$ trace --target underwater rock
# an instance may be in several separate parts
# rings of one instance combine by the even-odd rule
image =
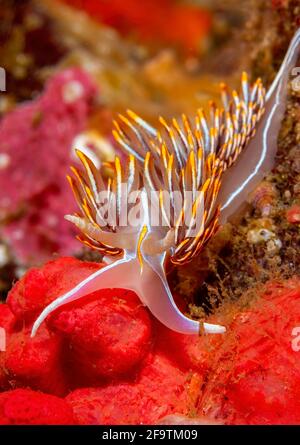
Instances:
[[[248,202],[252,204],[255,209],[260,212],[262,217],[268,217],[270,214],[278,196],[277,190],[272,183],[266,181],[262,181],[255,189],[255,190],[251,192],[248,198]]]
[[[0,153],[2,158],[0,180],[0,217],[5,226],[2,232],[9,240],[19,262],[37,262],[49,257],[54,252],[73,252],[76,248],[74,233],[62,219],[67,208],[74,209],[72,197],[64,177],[72,158],[71,146],[75,136],[85,129],[96,89],[90,77],[80,69],[66,69],[49,80],[42,95],[33,101],[22,104],[3,118],[0,124]]]
[[[0,396],[0,424],[5,425],[16,425],[16,424],[36,425],[75,424],[71,407],[62,399],[55,396],[41,393],[26,389],[17,389],[11,391],[3,392]]]

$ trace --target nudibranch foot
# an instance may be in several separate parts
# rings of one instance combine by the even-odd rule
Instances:
[[[39,327],[46,317],[58,308],[98,290],[110,288],[116,288],[116,273],[123,288],[134,291],[139,297],[142,303],[148,307],[152,314],[166,326],[171,329],[178,332],[188,334],[199,334],[201,330],[207,333],[211,333],[220,334],[226,331],[225,327],[216,324],[204,323],[202,324],[187,317],[179,310],[175,303],[166,279],[164,275],[164,271],[161,265],[164,260],[163,256],[154,264],[145,258],[142,268],[138,260],[135,256],[128,256],[101,269],[90,276],[64,295],[58,298],[46,307],[35,322],[33,326],[31,336],[34,337]]]

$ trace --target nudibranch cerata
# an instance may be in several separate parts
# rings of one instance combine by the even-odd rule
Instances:
[[[47,306],[34,323],[31,336],[34,336],[40,325],[48,315],[61,306],[85,296],[99,289],[119,287],[132,290],[138,295],[142,303],[167,327],[181,333],[198,334],[201,329],[207,333],[223,333],[226,329],[222,326],[193,320],[182,314],[174,302],[166,277],[165,268],[167,259],[177,265],[185,264],[196,256],[215,233],[218,227],[246,200],[247,196],[273,166],[277,145],[277,137],[284,112],[290,72],[296,63],[300,46],[300,29],[291,42],[281,67],[267,94],[259,78],[250,86],[246,73],[242,74],[240,95],[235,91],[230,93],[225,85],[221,86],[222,107],[218,108],[214,103],[210,104],[210,116],[206,117],[203,110],[199,110],[193,121],[184,116],[179,120],[173,119],[169,124],[161,117],[159,130],[155,129],[130,110],[116,122],[114,135],[127,154],[126,166],[117,157],[112,165],[114,175],[106,184],[91,160],[82,152],[76,152],[83,166],[83,171],[72,168],[73,175],[69,180],[80,210],[80,214],[66,216],[83,234],[81,239],[84,243],[111,258],[112,262],[99,270]],[[153,209],[151,198],[155,197],[155,209],[161,216],[154,219],[149,209]],[[112,210],[115,217],[111,220],[106,216]],[[126,199],[123,187],[126,183]],[[106,206],[103,214],[103,202]]]

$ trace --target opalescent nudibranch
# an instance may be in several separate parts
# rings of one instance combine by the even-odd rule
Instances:
[[[240,95],[234,91],[230,94],[226,86],[221,86],[223,108],[218,108],[211,102],[209,118],[200,109],[192,122],[184,115],[180,121],[174,119],[169,124],[161,117],[159,130],[155,129],[130,110],[116,122],[115,137],[128,155],[126,168],[122,166],[118,157],[113,164],[114,176],[106,185],[92,161],[80,151],[78,155],[83,165],[83,172],[72,167],[73,175],[69,180],[80,209],[80,214],[65,217],[80,229],[83,235],[82,241],[91,247],[112,258],[112,262],[83,281],[70,291],[58,298],[45,308],[34,324],[32,331],[33,337],[40,325],[50,313],[65,304],[83,297],[99,289],[120,287],[134,291],[154,315],[169,328],[182,333],[198,334],[201,326],[199,322],[189,318],[180,312],[174,301],[166,278],[165,267],[167,260],[180,265],[192,260],[215,233],[220,223],[224,223],[240,206],[273,165],[277,146],[277,138],[284,111],[289,77],[298,57],[300,45],[300,30],[298,30],[291,43],[281,67],[266,95],[260,78],[250,87],[246,73],[242,75]],[[127,183],[127,192],[143,191],[138,199],[143,216],[138,227],[121,224],[121,220],[127,219],[136,202],[123,206],[122,185]],[[157,206],[163,216],[168,212],[163,191],[169,192],[171,210],[164,224],[154,225],[149,214],[149,201],[151,192],[157,192]],[[109,206],[116,206],[116,219],[113,223],[103,226],[99,220],[99,196],[102,192]],[[207,333],[225,333],[225,327],[203,322],[203,330]],[[187,211],[187,196],[192,196],[190,218],[182,224]],[[191,234],[199,213],[202,217],[196,233]],[[181,208],[176,212],[175,193],[180,196]]]

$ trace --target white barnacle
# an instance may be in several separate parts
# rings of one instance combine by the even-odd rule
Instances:
[[[266,95],[260,78],[250,86],[246,74],[242,73],[241,94],[234,91],[230,94],[224,84],[221,88],[222,108],[218,108],[211,102],[208,118],[201,109],[192,121],[183,115],[181,121],[174,119],[169,123],[161,118],[158,131],[130,110],[116,122],[114,136],[128,155],[126,167],[122,166],[118,157],[113,164],[114,177],[106,184],[91,160],[81,152],[77,152],[85,171],[72,169],[73,177],[69,179],[81,213],[66,217],[82,231],[82,242],[116,260],[96,272],[47,306],[35,322],[32,331],[32,337],[46,317],[60,306],[83,297],[99,289],[120,287],[133,290],[156,317],[169,328],[179,332],[194,334],[199,333],[201,324],[189,318],[180,312],[174,301],[166,278],[165,265],[167,259],[178,265],[184,264],[196,256],[217,230],[219,224],[225,222],[240,206],[262,178],[273,166],[277,145],[277,138],[285,107],[285,100],[290,71],[296,62],[300,46],[300,29],[294,37],[281,67],[272,85]],[[154,224],[149,210],[152,194],[161,218],[159,224]],[[225,327],[203,322],[203,330],[208,333],[225,333]],[[115,220],[109,220],[101,211],[101,198],[104,194],[107,212],[114,207]],[[137,192],[136,198],[124,204],[123,182],[131,193]],[[124,224],[134,212],[139,215],[138,224]]]

